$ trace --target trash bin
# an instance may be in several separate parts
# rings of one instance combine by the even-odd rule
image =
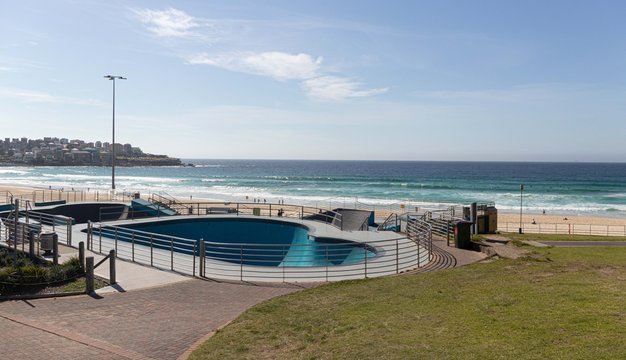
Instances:
[[[58,239],[58,235],[54,232],[42,232],[40,235],[40,248],[44,251],[44,255],[48,255],[52,253],[54,246],[54,238]]]
[[[134,199],[140,199],[141,197],[139,192],[135,192],[137,193],[134,193]]]
[[[455,246],[460,249],[465,249],[470,250],[474,247],[471,242],[471,228],[472,222],[466,221],[458,221],[454,226],[454,236]]]

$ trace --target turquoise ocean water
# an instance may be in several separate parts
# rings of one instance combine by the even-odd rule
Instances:
[[[271,202],[282,200],[286,203],[317,204],[327,201],[333,204],[374,204],[387,205],[405,202],[426,207],[444,206],[448,204],[468,204],[472,202],[494,202],[501,211],[518,211],[520,206],[520,184],[524,184],[523,205],[524,211],[558,213],[626,217],[626,163],[551,163],[356,161],[237,160],[197,160],[184,160],[197,165],[193,167],[116,167],[116,184],[118,190],[164,193],[174,196],[231,201],[261,199]],[[0,184],[64,188],[105,190],[110,187],[111,169],[106,167],[0,167]]]

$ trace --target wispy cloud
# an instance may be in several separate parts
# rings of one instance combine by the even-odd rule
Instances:
[[[290,54],[282,52],[263,52],[261,53],[234,53],[222,54],[212,57],[205,53],[188,58],[188,63],[193,64],[203,64],[210,65],[226,69],[232,71],[248,73],[269,77],[279,80],[307,79],[316,76],[322,62],[322,57],[315,58],[307,54]]]
[[[101,105],[101,102],[93,99],[81,99],[68,97],[56,96],[51,94],[25,89],[5,87],[0,87],[0,98],[12,99],[25,102],[51,103],[64,104],[89,105]]]
[[[314,56],[303,52],[293,53],[281,51],[226,51],[217,49],[212,52],[197,52],[184,56],[186,63],[196,65],[208,65],[231,71],[267,77],[279,81],[300,81],[308,96],[313,99],[325,101],[372,96],[386,92],[388,88],[364,89],[361,84],[348,78],[337,75],[322,66],[323,60],[322,56]],[[163,10],[145,9],[137,9],[131,10],[136,18],[144,24],[151,33],[162,38],[194,39],[201,40],[194,45],[206,45],[207,35],[207,29],[211,28],[215,34],[226,32],[235,24],[252,24],[247,21],[229,19],[225,20],[196,18],[181,10],[173,8]],[[234,46],[230,42],[228,46]]]
[[[367,97],[384,93],[388,91],[388,88],[379,88],[362,90],[362,85],[347,78],[332,76],[322,76],[314,78],[308,79],[302,83],[310,97],[321,100],[336,100],[348,98],[363,97]]]
[[[279,81],[294,80],[300,80],[309,97],[317,100],[332,101],[350,98],[374,96],[388,91],[389,88],[363,89],[361,84],[344,77],[324,75],[322,69],[322,57],[314,57],[305,53],[293,54],[281,52],[263,52],[261,53],[234,53],[222,54],[212,57],[205,53],[188,58],[187,62],[191,64],[198,64],[214,66],[232,71],[252,74],[269,77]]]
[[[159,37],[165,37],[184,38],[195,37],[199,35],[195,30],[199,25],[196,19],[185,12],[174,8],[162,10],[142,9],[133,9],[132,11],[139,20],[146,25],[147,29],[155,35]]]

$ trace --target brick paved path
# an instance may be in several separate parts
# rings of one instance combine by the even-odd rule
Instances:
[[[199,339],[220,326],[234,319],[242,312],[255,304],[274,297],[299,290],[299,286],[284,284],[262,286],[220,283],[195,279],[155,288],[108,294],[98,299],[85,296],[66,298],[0,302],[0,348],[3,353],[2,359],[149,359],[176,359]]]

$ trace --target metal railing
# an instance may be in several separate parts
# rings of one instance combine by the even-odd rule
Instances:
[[[406,228],[407,237],[411,240],[416,243],[418,247],[418,252],[420,248],[425,248],[427,252],[428,261],[432,260],[432,233],[433,233],[431,224],[421,219],[408,217]]]
[[[93,252],[102,254],[107,253],[112,249],[116,251],[116,257],[159,268],[196,276],[197,272],[196,259],[197,245],[195,240],[152,233],[116,226],[88,223],[87,234],[87,248]]]
[[[392,231],[399,232],[401,229],[401,217],[396,213],[392,213],[378,226],[377,230],[380,231]]]
[[[172,210],[178,215],[200,215],[219,214],[250,215],[272,217],[282,217],[304,219],[326,223],[342,230],[343,223],[341,214],[335,211],[301,205],[262,203],[205,202],[180,202],[176,201],[171,203],[153,203],[154,207],[143,210],[138,210],[131,208],[127,208],[125,218],[131,220],[149,217],[155,217],[159,218],[165,216],[162,210]],[[111,220],[117,220],[115,214],[120,214],[124,207],[123,205],[117,205],[108,207],[101,207],[99,211],[99,217],[100,221]]]
[[[40,189],[18,194],[14,194],[9,191],[0,191],[0,203],[10,204],[17,199],[24,201],[30,201],[33,203],[40,203],[60,201],[73,202],[96,201],[96,202],[119,201],[127,201],[133,198],[136,193],[128,191],[114,192],[107,190],[102,191],[93,189],[89,190],[75,189]]]
[[[459,211],[457,207],[450,207],[444,210],[427,211],[421,215],[421,219],[431,225],[432,232],[449,240],[454,228],[453,224],[457,221],[462,220],[462,207],[459,217]]]
[[[300,244],[266,244],[214,242],[189,239],[153,233],[100,223],[88,225],[88,247],[92,252],[105,253],[114,248],[118,257],[139,263],[188,275],[242,281],[328,281],[372,277],[394,274],[425,265],[432,257],[432,239],[427,225],[416,220],[409,236],[399,236],[387,239],[359,242],[338,241],[334,239],[317,238],[315,242]]]
[[[6,241],[14,237],[16,222],[18,227],[25,225],[29,230],[25,233],[18,233],[18,238],[22,238],[30,232],[35,231],[38,235],[42,232],[54,232],[58,235],[59,242],[72,247],[72,234],[73,218],[60,215],[53,215],[25,209],[17,211],[17,217],[14,211],[6,218],[1,220],[3,227]]]
[[[14,219],[5,219],[0,222],[0,243],[7,247],[26,253],[30,252],[31,238],[32,236],[34,241],[32,243],[33,246],[32,253],[39,257],[40,253],[39,238],[40,229],[35,224],[31,224],[21,221],[17,221]]]
[[[9,191],[0,191],[0,199],[4,199],[1,201],[3,201],[2,204],[12,204],[13,202],[13,194]]]
[[[608,236],[626,236],[626,225],[611,225],[589,224],[548,223],[536,223],[522,223],[522,229],[524,233],[549,234],[589,235]],[[498,230],[505,232],[518,232],[520,226],[519,222],[500,222],[498,224]]]

